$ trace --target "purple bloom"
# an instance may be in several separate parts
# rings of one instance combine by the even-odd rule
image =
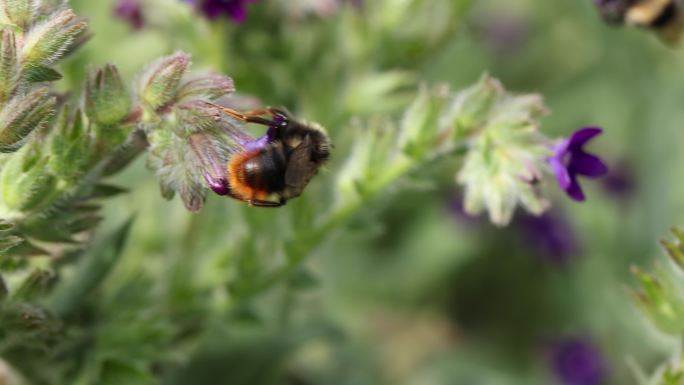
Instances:
[[[227,17],[237,23],[241,23],[245,21],[247,16],[247,12],[246,8],[248,4],[257,1],[255,0],[182,0],[193,5],[203,14],[209,19],[213,20],[223,16]]]
[[[553,149],[554,155],[547,160],[555,175],[561,188],[573,199],[577,201],[584,201],[585,197],[577,179],[578,174],[593,178],[600,177],[608,171],[606,166],[597,156],[584,152],[583,147],[589,140],[602,133],[602,129],[594,127],[586,127],[576,131],[569,137],[559,142]]]
[[[626,162],[619,162],[616,167],[611,167],[610,171],[602,180],[602,186],[611,196],[623,200],[627,200],[632,196],[636,189],[636,182],[633,170]]]
[[[573,227],[566,217],[558,212],[548,211],[541,216],[526,215],[521,217],[518,222],[519,227],[522,232],[526,242],[542,256],[547,261],[560,266],[565,265],[571,258],[579,253],[579,248],[578,240]]]
[[[140,0],[118,0],[115,7],[114,11],[117,16],[118,17],[126,21],[134,30],[138,30],[142,28],[144,24],[144,17],[141,6]]]
[[[580,338],[569,338],[555,343],[550,350],[550,357],[552,370],[561,381],[567,385],[598,385],[602,383],[606,375],[603,360],[600,351],[588,340]]]
[[[529,21],[522,16],[509,12],[484,12],[475,16],[475,27],[482,40],[497,54],[502,55],[510,55],[518,52],[525,47],[530,38]]]

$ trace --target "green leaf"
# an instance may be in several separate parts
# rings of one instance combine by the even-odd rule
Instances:
[[[320,287],[320,280],[309,270],[305,268],[301,268],[293,275],[290,281],[290,285],[292,289],[299,290],[311,290]]]
[[[130,191],[125,188],[113,185],[103,184],[99,184],[95,186],[90,198],[107,198],[127,193]]]
[[[8,254],[8,251],[25,241],[21,238],[13,235],[8,236],[0,237],[0,256]]]
[[[58,72],[51,68],[46,66],[36,65],[25,68],[23,76],[26,81],[34,83],[56,81],[61,79],[62,75]]]
[[[39,247],[28,241],[24,240],[22,242],[11,248],[7,252],[8,256],[9,255],[20,257],[42,256],[51,254],[49,252]]]
[[[63,317],[73,314],[101,284],[118,261],[126,242],[129,231],[134,219],[131,218],[83,255],[74,275],[70,280],[62,282],[55,290],[54,294],[48,304],[49,308],[56,314]]]
[[[8,289],[5,282],[5,281],[1,274],[0,277],[0,301],[3,301],[8,295]]]

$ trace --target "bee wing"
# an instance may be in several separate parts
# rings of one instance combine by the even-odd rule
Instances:
[[[312,144],[310,138],[307,136],[291,154],[285,175],[285,184],[288,186],[300,191],[304,188],[317,172],[318,167],[310,158]]]

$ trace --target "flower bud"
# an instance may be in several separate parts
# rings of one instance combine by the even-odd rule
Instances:
[[[26,37],[24,43],[22,50],[22,62],[26,69],[32,66],[46,65],[50,64],[60,57],[69,47],[76,37],[78,35],[86,29],[86,22],[76,22],[76,15],[70,10],[65,10],[50,16],[43,22],[33,27]]]
[[[76,111],[72,119],[66,106],[60,114],[48,142],[49,159],[47,165],[51,172],[56,176],[64,180],[70,180],[81,175],[87,167],[90,160],[90,140],[88,135],[84,131],[80,111]]]
[[[18,74],[18,60],[15,35],[10,29],[3,29],[0,44],[0,103],[8,100],[16,85]]]
[[[5,18],[11,23],[19,27],[23,30],[25,30],[32,20],[34,12],[37,7],[36,0],[6,0],[0,1],[0,5],[3,18]]]
[[[409,161],[409,158],[396,149],[396,141],[393,134],[398,129],[392,122],[384,120],[375,120],[367,123],[355,122],[355,129],[358,139],[354,144],[347,162],[337,176],[338,205],[346,201],[358,201],[366,198],[375,190],[374,184],[384,179],[388,170]]]
[[[86,113],[90,119],[99,125],[106,126],[114,125],[121,122],[129,115],[132,103],[131,98],[123,83],[118,71],[116,67],[110,64],[106,64],[103,68],[98,70],[90,69],[85,83],[84,100]]]
[[[178,52],[173,55],[162,58],[149,67],[141,77],[139,83],[139,90],[141,98],[148,106],[155,110],[166,105],[174,99],[177,95],[179,85],[183,76],[190,64],[190,55],[182,52]]]
[[[32,272],[21,284],[13,294],[12,298],[23,301],[29,301],[46,294],[55,282],[56,275],[53,272],[45,270],[37,269]]]
[[[216,126],[222,119],[221,113],[214,107],[200,100],[194,100],[177,104],[174,108],[175,124],[171,128],[180,136],[185,137],[190,134],[202,131]]]
[[[33,130],[46,124],[47,120],[53,115],[55,106],[55,98],[48,96],[48,89],[42,88],[34,91],[27,95],[18,95],[11,99],[4,107],[0,113],[0,152],[12,152],[18,149],[27,137]]]
[[[11,341],[21,341],[21,346],[33,350],[38,350],[47,351],[56,344],[62,334],[63,330],[60,320],[55,317],[45,309],[34,304],[20,303],[13,303],[3,306],[3,310],[0,314],[0,322],[4,330],[11,330]]]
[[[214,74],[205,74],[196,76],[183,81],[178,91],[178,100],[182,101],[198,99],[203,100],[215,100],[235,92],[235,87],[232,79],[228,77]]]
[[[56,191],[56,179],[50,174],[45,166],[47,159],[41,155],[39,146],[26,146],[6,163],[0,173],[0,197],[4,206],[11,211],[20,212],[26,212],[38,207],[51,199]]]
[[[446,88],[429,90],[423,86],[419,92],[418,96],[408,109],[402,118],[400,131],[399,144],[403,151],[410,156],[416,159],[420,159],[428,153],[436,154],[440,148],[442,143],[438,141],[440,132],[444,131],[445,127],[440,124],[440,117],[446,97],[448,93]]]
[[[480,79],[478,83],[471,87],[459,93],[452,103],[451,107],[444,117],[445,122],[452,125],[456,131],[457,137],[469,136],[474,131],[481,127],[484,122],[488,120],[489,114],[498,98],[502,97],[505,91],[503,87],[499,81],[485,74]]]

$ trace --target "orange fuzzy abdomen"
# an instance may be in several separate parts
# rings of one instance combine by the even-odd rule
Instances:
[[[261,150],[255,150],[236,154],[232,156],[227,165],[228,179],[232,193],[237,198],[245,201],[257,199],[261,200],[265,199],[270,194],[264,189],[254,185],[254,174],[258,174],[259,170],[254,168],[258,162],[254,162],[255,158],[261,155]]]

